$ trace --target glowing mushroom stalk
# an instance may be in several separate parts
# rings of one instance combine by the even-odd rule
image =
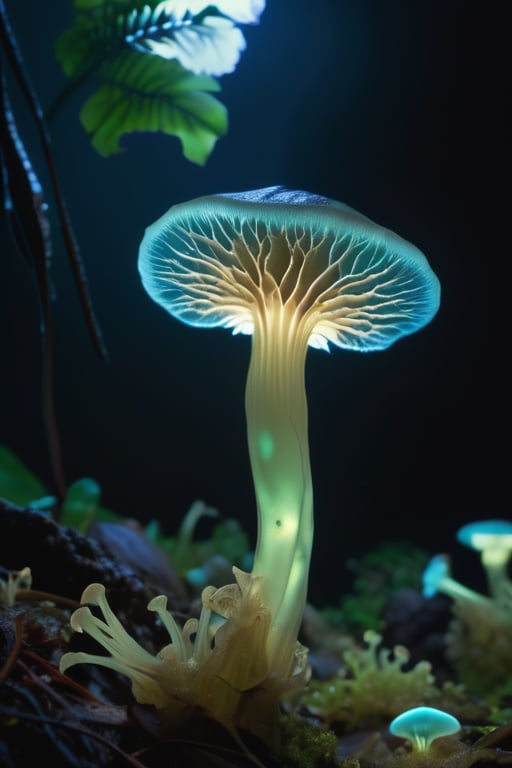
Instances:
[[[147,230],[139,251],[139,267],[143,284],[150,296],[175,317],[192,326],[224,327],[252,335],[252,350],[246,390],[246,409],[249,451],[258,509],[258,538],[252,575],[262,578],[263,599],[273,616],[267,651],[271,667],[283,674],[289,673],[306,597],[313,533],[313,497],[309,455],[305,365],[308,346],[328,349],[328,344],[359,351],[381,350],[430,322],[439,306],[439,284],[421,251],[343,204],[306,192],[272,187],[235,194],[212,195],[174,206]]]

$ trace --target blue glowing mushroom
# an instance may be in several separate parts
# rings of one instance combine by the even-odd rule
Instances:
[[[175,205],[147,229],[139,249],[139,270],[143,284],[150,297],[178,320],[195,327],[223,327],[252,336],[251,357],[246,388],[246,410],[249,452],[258,508],[258,537],[252,573],[261,585],[263,603],[270,609],[272,627],[266,652],[271,668],[284,675],[293,666],[296,640],[305,604],[313,535],[313,497],[309,455],[305,365],[308,347],[328,350],[330,345],[361,352],[382,350],[429,323],[439,309],[440,285],[422,252],[401,237],[345,205],[316,194],[277,186],[251,191],[210,195]]]
[[[450,560],[448,556],[441,554],[432,557],[424,571],[422,577],[422,589],[424,597],[431,598],[440,593],[444,594],[456,601],[484,605],[490,605],[490,600],[484,596],[465,586],[451,577]]]
[[[425,706],[420,706],[408,710],[400,714],[391,722],[389,729],[392,734],[410,741],[414,749],[420,752],[427,752],[433,740],[460,732],[461,725],[457,718],[439,709]]]
[[[481,562],[486,571],[490,594],[499,601],[509,602],[512,589],[512,585],[508,577],[508,565],[512,552],[512,522],[499,519],[472,522],[459,529],[457,536],[458,541],[468,547],[480,552]]]

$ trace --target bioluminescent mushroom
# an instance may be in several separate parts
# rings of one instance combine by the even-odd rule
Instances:
[[[451,577],[450,564],[449,558],[445,555],[435,555],[429,562],[422,575],[422,589],[424,597],[430,598],[439,593],[442,593],[456,601],[486,604],[490,604],[490,599],[467,587]]]
[[[390,732],[394,735],[409,740],[414,748],[421,752],[426,752],[434,739],[454,734],[460,731],[461,725],[457,718],[441,710],[425,706],[421,706],[404,711],[392,721],[389,727]]]
[[[424,255],[414,246],[345,205],[312,193],[277,186],[247,192],[210,195],[174,206],[147,229],[140,247],[138,265],[143,284],[149,295],[174,317],[192,326],[231,328],[233,332],[252,334],[252,349],[245,398],[249,451],[258,510],[258,535],[252,575],[261,578],[264,602],[269,608],[273,620],[267,650],[271,667],[285,674],[293,663],[293,653],[305,603],[313,533],[313,499],[308,440],[308,418],[305,385],[305,364],[308,347],[327,349],[330,344],[349,350],[366,351],[381,350],[426,325],[439,309],[440,285]]]
[[[486,520],[469,523],[458,530],[457,537],[459,542],[471,548],[480,552],[482,564],[486,571],[490,594],[499,601],[508,602],[512,599],[512,584],[508,577],[508,565],[512,552],[512,523],[504,520]]]
[[[423,574],[423,593],[428,599],[438,593],[448,595],[453,601],[452,609],[454,617],[445,636],[446,654],[457,673],[457,679],[468,688],[479,695],[488,695],[494,688],[498,688],[509,674],[512,655],[512,623],[511,618],[512,596],[512,583],[507,573],[510,538],[510,524],[505,521],[493,520],[466,524],[457,532],[458,541],[481,552],[481,558],[488,575],[489,595],[481,594],[463,585],[451,576],[449,556],[439,554],[431,559]]]

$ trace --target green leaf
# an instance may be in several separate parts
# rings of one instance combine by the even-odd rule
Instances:
[[[87,534],[92,523],[101,521],[116,522],[123,522],[125,518],[100,505],[101,493],[101,487],[94,479],[85,477],[78,480],[69,486],[62,508],[60,521],[61,525],[74,528],[85,534]]]
[[[69,77],[75,76],[82,70],[88,66],[88,62],[95,59],[97,55],[96,50],[96,45],[93,34],[95,27],[95,22],[86,16],[80,15],[77,19],[74,27],[66,31],[58,38],[55,46],[57,57],[65,74]]]
[[[17,505],[23,507],[28,506],[31,502],[47,495],[48,491],[33,473],[5,446],[0,444],[0,496]]]
[[[102,6],[107,7],[118,8],[119,12],[126,9],[127,5],[130,9],[134,5],[131,1],[127,3],[127,0],[74,0],[74,6],[78,9],[91,9],[98,8]],[[159,0],[155,0],[155,2],[147,3],[152,6],[156,5]]]
[[[204,165],[211,153],[217,140],[226,133],[228,120],[226,108],[211,93],[221,91],[218,82],[210,76],[196,75],[182,67],[177,59],[167,59],[128,48],[124,36],[123,19],[135,8],[131,0],[75,0],[74,5],[77,12],[73,26],[56,40],[56,54],[69,81],[48,111],[50,120],[75,90],[93,78],[103,81],[100,87],[86,102],[80,111],[80,119],[98,153],[105,157],[121,152],[120,139],[124,134],[138,132],[162,132],[180,139],[184,156],[193,163]],[[158,4],[157,0],[148,0],[147,7],[154,9]]]
[[[60,35],[57,40],[55,46],[56,54],[65,74],[69,77],[81,79],[84,74],[88,75],[92,73],[100,74],[102,64],[117,55],[126,47],[121,27],[119,26],[118,19],[129,12],[133,7],[131,0],[75,0],[74,5],[78,10],[73,27]],[[152,0],[151,5],[157,4]]]
[[[82,478],[69,486],[62,508],[61,515],[61,524],[65,526],[72,527],[84,533],[86,532],[89,526],[94,519],[99,505],[101,493],[101,489],[98,483],[91,478]]]
[[[167,60],[133,51],[127,51],[113,62],[106,77],[107,83],[90,97],[81,110],[80,119],[95,148],[101,155],[106,157],[123,151],[118,141],[124,134],[133,132],[160,131],[180,139],[184,156],[190,161],[203,165],[208,158],[218,138],[227,132],[227,110],[210,92],[220,90],[217,80],[205,75],[195,75],[182,67],[176,60]]]

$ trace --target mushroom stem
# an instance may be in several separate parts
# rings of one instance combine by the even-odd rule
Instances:
[[[308,420],[305,384],[305,363],[308,337],[303,322],[294,314],[295,310],[275,298],[264,313],[255,313],[251,356],[246,389],[246,409],[249,449],[258,513],[258,536],[252,575],[263,576],[263,598],[273,617],[267,650],[271,668],[284,674],[290,673],[298,633],[305,605],[313,535],[313,501],[308,439]]]
[[[497,559],[490,557],[486,557],[486,553],[484,552],[481,559],[486,571],[488,586],[490,594],[497,603],[505,606],[510,605],[512,594],[512,585],[508,577],[508,564],[509,554],[507,551],[507,562],[501,562]]]

